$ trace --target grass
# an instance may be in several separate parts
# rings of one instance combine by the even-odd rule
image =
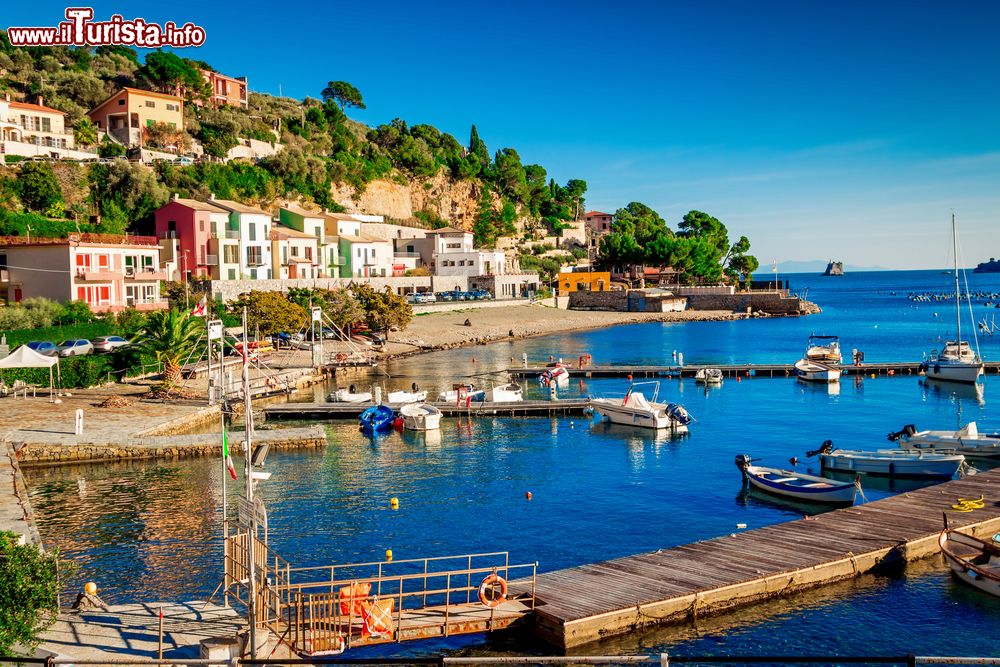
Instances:
[[[90,340],[94,338],[115,333],[112,326],[102,322],[85,323],[65,325],[42,328],[15,330],[5,332],[7,343],[12,349],[21,344],[32,341],[49,341],[57,344],[65,340],[77,338],[84,338]]]

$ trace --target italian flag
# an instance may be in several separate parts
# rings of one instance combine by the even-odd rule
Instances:
[[[227,433],[225,427],[223,427],[223,452],[224,462],[229,473],[232,479],[236,481],[237,476],[233,462],[229,451]]]

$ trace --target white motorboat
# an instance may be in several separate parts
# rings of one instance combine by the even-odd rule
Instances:
[[[702,368],[697,371],[695,375],[696,383],[710,385],[721,385],[723,382],[723,374],[720,368]]]
[[[404,428],[417,431],[429,431],[439,429],[442,415],[442,411],[433,405],[422,403],[409,403],[401,407],[399,413],[403,419]]]
[[[672,403],[666,404],[657,402],[659,382],[632,383],[624,398],[594,398],[591,402],[594,410],[603,418],[613,423],[653,429],[668,429],[677,433],[686,433],[692,418],[682,406]],[[648,400],[643,393],[634,390],[634,387],[648,384],[655,385],[652,400]]]
[[[333,392],[328,395],[328,401],[333,402],[366,403],[374,401],[372,392],[357,392],[355,385],[352,384],[348,389],[339,389]]]
[[[838,336],[830,336],[812,335],[808,339],[805,359],[823,364],[827,364],[838,365],[842,363],[842,354]]]
[[[766,492],[806,501],[828,503],[853,504],[860,486],[858,481],[848,482],[781,469],[752,465],[753,460],[747,454],[736,455],[735,462],[743,475],[744,481]]]
[[[841,372],[838,368],[805,358],[796,362],[794,366],[797,378],[804,381],[811,382],[834,383],[840,380]]]
[[[485,390],[477,389],[472,383],[459,383],[453,385],[451,390],[440,392],[437,399],[442,402],[454,403],[477,402],[484,402],[486,394]]]
[[[487,393],[486,400],[490,402],[518,402],[523,401],[523,390],[521,386],[514,382],[498,387],[494,385]]]
[[[956,318],[956,340],[946,342],[942,350],[932,352],[929,359],[921,367],[927,378],[944,381],[972,384],[977,382],[984,372],[984,365],[978,351],[974,351],[968,342],[962,340],[961,323],[961,305],[958,261],[957,226],[955,214],[952,213],[952,224]],[[971,302],[969,308],[971,315]]]
[[[387,398],[388,402],[392,404],[398,405],[414,403],[420,403],[427,400],[427,391],[403,391],[397,391],[388,393]]]
[[[874,451],[835,449],[831,441],[826,441],[818,452],[823,470],[851,472],[860,472],[872,475],[880,475],[904,477],[951,478],[958,472],[965,460],[963,454],[949,454],[932,452],[883,449]]]
[[[909,450],[956,453],[975,458],[1000,458],[1000,433],[984,434],[979,432],[974,420],[958,431],[938,430],[917,431],[913,424],[905,425],[902,430],[888,434],[889,441],[896,441],[903,450]]]
[[[939,536],[939,546],[955,576],[964,582],[980,590],[996,596],[1000,596],[1000,544],[985,541],[970,535],[953,530],[946,527]]]
[[[538,376],[539,383],[543,386],[549,386],[553,384],[560,388],[569,386],[570,376],[568,368],[560,362],[556,362],[548,365],[546,370]]]

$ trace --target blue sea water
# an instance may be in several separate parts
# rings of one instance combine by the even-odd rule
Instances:
[[[843,447],[889,447],[884,434],[909,422],[927,428],[953,428],[975,419],[986,430],[1000,430],[993,401],[1000,400],[1000,380],[990,375],[979,390],[922,382],[917,376],[846,378],[837,390],[784,378],[733,381],[707,391],[690,380],[660,381],[660,397],[684,404],[696,419],[689,436],[675,437],[578,418],[445,419],[440,437],[397,433],[374,440],[359,435],[353,423],[331,423],[326,451],[271,453],[267,467],[275,475],[261,487],[268,508],[272,549],[297,566],[377,560],[390,548],[396,559],[506,550],[514,563],[537,561],[543,571],[666,547],[793,519],[821,509],[744,492],[733,458],[745,452],[777,466],[830,438]],[[800,357],[809,334],[840,334],[845,351],[863,349],[868,361],[918,360],[954,329],[954,306],[951,302],[913,303],[909,292],[948,292],[950,276],[928,271],[863,273],[836,278],[791,276],[793,287],[821,305],[824,313],[810,317],[674,324],[638,324],[430,354],[390,364],[378,381],[393,389],[416,381],[433,393],[468,375],[482,385],[501,377],[488,374],[526,353],[531,360],[592,354],[596,363],[670,363],[674,351],[682,352],[687,363],[790,362]],[[29,470],[31,498],[44,540],[81,564],[75,582],[96,580],[109,600],[184,600],[208,597],[221,578],[221,470],[217,461],[189,460]],[[657,629],[584,647],[590,653],[670,651],[674,653],[861,652],[1000,655],[1000,602],[959,586],[938,559],[929,559],[894,575],[869,577],[678,627]],[[475,637],[376,649],[413,655],[460,647],[476,651],[538,652],[547,650],[526,640]],[[575,381],[564,395],[623,394],[625,379]],[[913,486],[867,480],[865,497],[875,499]],[[1000,292],[1000,275],[970,275],[970,290]],[[980,338],[984,358],[1000,360],[1000,334]],[[976,321],[999,312],[980,302],[973,305]],[[399,497],[400,509],[389,509],[389,497]],[[528,392],[542,395],[532,382]]]

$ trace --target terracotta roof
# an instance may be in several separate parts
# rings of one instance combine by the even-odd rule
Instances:
[[[426,233],[429,235],[434,234],[447,234],[458,233],[467,234],[471,233],[464,230],[455,228],[450,226],[432,230],[428,230]]]
[[[193,199],[181,198],[176,198],[167,203],[177,203],[192,209],[197,210],[219,213],[227,213],[227,211],[217,206],[215,206],[209,203]]]
[[[51,113],[56,113],[64,115],[68,115],[66,113],[53,108],[41,105],[19,102],[13,102],[8,103],[10,108],[15,108],[36,111]]]
[[[351,243],[389,243],[388,241],[365,234],[358,235],[341,235],[339,238],[347,241]]]
[[[295,204],[288,204],[286,205],[282,205],[280,208],[305,217],[322,218],[328,215],[322,211],[311,212]]]
[[[340,213],[323,213],[324,216],[329,219],[341,221],[361,222],[352,216],[348,214]]]
[[[183,100],[179,97],[172,95],[151,91],[128,87],[123,87],[117,91],[87,112],[88,114],[92,114],[112,100],[118,97],[122,92],[126,92],[141,96],[145,96],[156,97],[173,101],[183,104]]]
[[[613,214],[597,211],[590,211],[585,213],[584,217],[601,216],[613,217]]]
[[[274,225],[272,228],[272,233],[295,238],[302,238],[318,240],[316,236],[282,225]]]
[[[215,205],[235,212],[253,214],[266,215],[270,217],[271,214],[258,208],[245,205],[241,203],[232,200],[216,199],[211,199],[209,202]]]

